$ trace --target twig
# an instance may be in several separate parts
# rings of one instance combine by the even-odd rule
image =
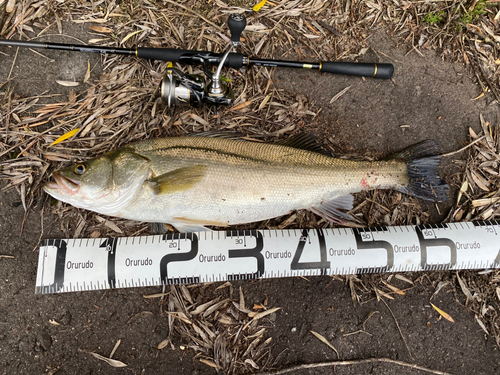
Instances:
[[[371,358],[367,359],[344,361],[320,362],[321,363],[306,364],[294,366],[281,370],[273,372],[259,373],[254,375],[279,375],[288,373],[299,370],[306,369],[328,367],[358,365],[368,363],[375,363],[379,362],[390,363],[419,370],[433,374],[444,375],[452,375],[452,374],[442,371],[435,370],[426,368],[418,365],[396,360],[394,360],[387,358]]]
[[[413,360],[413,357],[409,348],[406,341],[405,337],[404,337],[398,322],[395,316],[392,311],[388,305],[385,301],[385,300],[381,298],[381,300],[386,306],[390,312],[394,319],[400,334],[409,353],[411,359],[412,358]]]
[[[458,150],[444,154],[440,155],[444,157],[445,157],[454,155],[463,151],[475,144],[482,140],[487,136],[483,135],[462,148]]]
[[[11,68],[9,72],[9,74],[7,78],[7,81],[9,81],[13,70],[16,62],[19,50],[19,47],[17,47],[16,51]]]

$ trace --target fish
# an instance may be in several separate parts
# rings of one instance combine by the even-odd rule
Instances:
[[[101,214],[138,221],[156,223],[168,223],[180,232],[208,231],[210,226],[221,227],[254,222],[278,217],[299,209],[307,209],[335,223],[344,223],[355,220],[346,212],[353,207],[353,193],[375,189],[392,189],[430,201],[443,201],[447,199],[448,187],[437,174],[441,156],[437,155],[437,143],[431,140],[426,140],[379,161],[356,161],[333,157],[325,152],[310,134],[302,133],[277,143],[265,143],[211,136],[187,136],[150,139],[132,143],[89,160],[53,172],[53,181],[46,183],[43,189],[55,199]]]

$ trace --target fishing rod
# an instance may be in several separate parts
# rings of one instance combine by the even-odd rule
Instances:
[[[234,51],[239,44],[241,35],[246,26],[246,18],[244,14],[231,14],[228,18],[228,25],[231,35],[231,44],[225,53],[215,53],[207,51],[201,51],[165,48],[149,48],[145,47],[125,48],[104,47],[91,45],[79,45],[24,41],[0,40],[0,45],[16,47],[36,48],[107,54],[131,55],[139,58],[174,62],[191,65],[202,65],[206,78],[200,75],[186,74],[178,69],[169,67],[160,84],[161,98],[169,108],[175,105],[186,105],[200,108],[203,104],[230,105],[234,97],[232,91],[220,78],[220,73],[223,66],[239,69],[244,66],[258,66],[296,68],[316,70],[320,72],[385,79],[391,79],[395,67],[391,64],[385,64],[323,61],[324,62],[306,62],[253,58]],[[216,73],[212,73],[210,66],[217,65]]]

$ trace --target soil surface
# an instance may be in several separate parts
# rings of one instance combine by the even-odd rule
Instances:
[[[31,210],[25,213],[16,190],[3,191],[0,203],[0,253],[14,258],[0,258],[0,374],[48,374],[58,369],[57,374],[216,374],[215,370],[194,359],[192,350],[180,350],[186,343],[174,336],[174,349],[168,346],[160,350],[156,347],[168,334],[167,316],[162,310],[158,299],[145,299],[143,295],[161,292],[161,288],[142,288],[46,295],[34,295],[39,242],[41,238],[61,238],[58,221],[46,212]],[[249,304],[267,302],[269,307],[282,307],[266,319],[276,369],[335,360],[362,360],[372,358],[387,358],[453,374],[500,374],[500,354],[493,338],[486,335],[466,306],[465,295],[450,286],[442,288],[431,300],[454,318],[455,323],[442,319],[429,304],[437,283],[455,277],[452,272],[423,274],[405,274],[416,283],[409,288],[404,296],[396,295],[385,303],[374,298],[354,307],[351,297],[349,285],[329,277],[291,278],[232,283],[235,291],[231,297],[238,300],[237,289],[241,286]],[[444,153],[465,145],[469,126],[479,132],[479,114],[491,121],[497,121],[498,105],[489,94],[475,101],[482,89],[473,82],[471,72],[462,66],[443,61],[432,51],[423,51],[423,55],[398,47],[396,41],[380,31],[368,40],[371,48],[360,60],[394,63],[395,69],[394,80],[386,81],[320,74],[313,72],[282,69],[276,71],[275,78],[278,87],[307,97],[321,113],[304,128],[334,142],[336,150],[371,155],[399,149],[427,138],[436,139]],[[42,93],[68,95],[69,89],[54,83],[55,79],[65,81],[82,80],[90,58],[94,78],[100,74],[99,55],[41,51],[48,59],[26,50],[1,47],[0,82],[5,82],[10,72],[18,95],[29,96]],[[412,369],[393,363],[375,362],[335,366],[335,374],[428,374],[425,370]],[[91,351],[107,357],[119,339],[121,343],[113,357],[127,364],[127,368],[114,368],[92,356]],[[293,374],[332,374],[332,367],[296,369]],[[228,289],[215,290],[216,284],[206,288],[203,293],[210,299],[215,295],[228,296]],[[329,340],[338,351],[338,355],[310,334],[311,329]],[[329,100],[348,86],[352,87],[331,105]],[[410,285],[393,278],[393,284],[403,290]],[[75,29],[63,31],[76,35],[86,32]],[[351,334],[364,328],[366,332]]]

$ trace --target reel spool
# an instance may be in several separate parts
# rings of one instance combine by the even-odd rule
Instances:
[[[207,84],[207,80],[202,75],[186,74],[179,70],[174,68],[168,68],[168,69],[160,84],[160,91],[162,100],[165,104],[170,109],[177,105],[195,107],[200,107],[206,104],[221,105],[227,105],[231,104],[234,97],[232,90],[225,84],[219,81],[219,86],[214,85],[214,78],[209,79],[211,82]]]

